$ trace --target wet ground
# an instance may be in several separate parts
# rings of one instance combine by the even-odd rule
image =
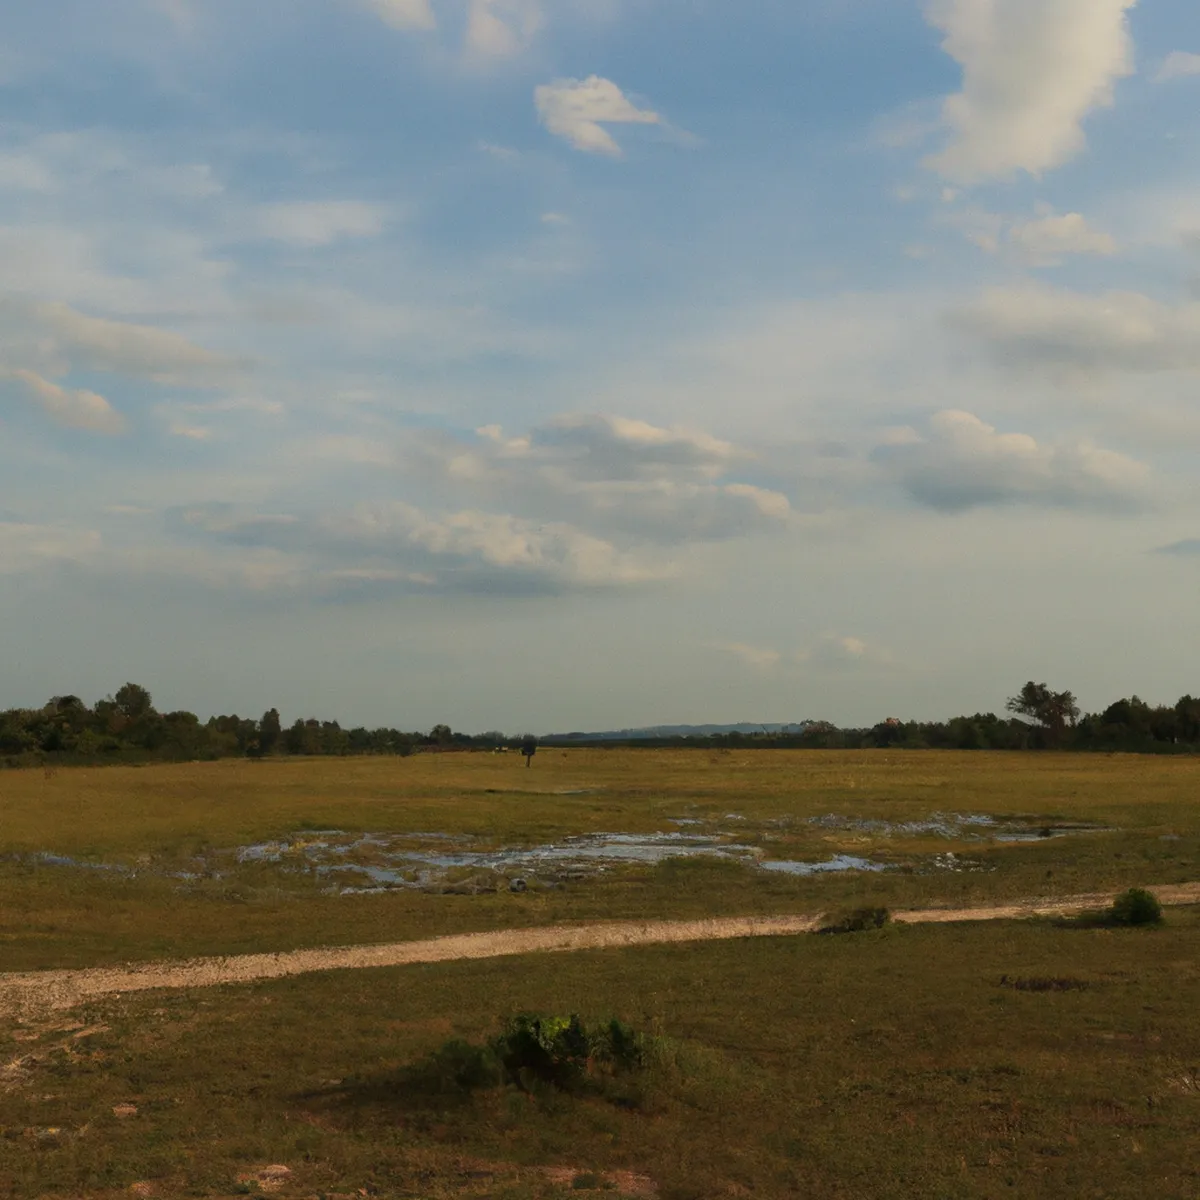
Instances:
[[[132,877],[145,874],[179,880],[182,886],[201,879],[221,879],[255,865],[273,868],[284,878],[304,879],[336,894],[357,894],[403,889],[463,894],[556,887],[635,864],[654,865],[675,858],[708,858],[740,863],[752,869],[798,876],[854,871],[874,873],[903,865],[916,870],[957,871],[985,869],[976,861],[951,851],[920,855],[903,864],[889,853],[878,859],[845,852],[823,855],[795,846],[796,835],[845,834],[854,839],[942,838],[965,844],[1028,842],[1101,831],[1101,827],[1028,818],[997,818],[980,814],[940,813],[913,821],[890,821],[833,814],[775,824],[755,834],[739,813],[715,818],[687,816],[672,819],[678,831],[646,834],[602,833],[570,837],[540,845],[498,847],[485,845],[472,838],[436,833],[352,833],[336,830],[312,831],[223,851],[212,851],[185,863],[165,864],[145,856],[130,864],[78,860],[49,852],[21,857],[18,861],[34,866],[88,869]],[[724,826],[737,823],[736,833]]]

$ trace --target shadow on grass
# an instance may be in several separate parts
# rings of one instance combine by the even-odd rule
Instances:
[[[657,1040],[646,1037],[614,1019],[588,1029],[577,1016],[558,1017],[523,1014],[510,1020],[500,1034],[481,1045],[454,1038],[416,1062],[388,1072],[347,1078],[335,1086],[306,1094],[299,1099],[330,1101],[339,1106],[357,1109],[384,1108],[413,1114],[448,1113],[468,1106],[479,1093],[522,1092],[531,1100],[554,1101],[561,1097],[585,1097],[605,1101],[618,1107],[636,1109],[642,1105],[643,1081],[656,1057]]]

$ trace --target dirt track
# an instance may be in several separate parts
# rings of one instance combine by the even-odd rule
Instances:
[[[626,922],[466,934],[391,944],[325,948],[152,963],[124,967],[0,974],[0,1017],[30,1015],[49,1009],[66,1009],[94,997],[138,991],[200,987],[284,977],[318,971],[391,966],[601,948],[812,933],[822,924],[823,916],[787,916],[720,918],[689,921]],[[906,924],[1018,919],[1039,915],[1057,915],[1106,906],[1114,897],[1109,894],[1095,894],[980,908],[913,910],[893,913],[893,919]],[[1200,903],[1200,883],[1151,888],[1165,905]]]

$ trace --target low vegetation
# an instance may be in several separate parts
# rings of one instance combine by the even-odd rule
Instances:
[[[1131,888],[1120,895],[1114,902],[1108,915],[1114,924],[1131,926],[1152,925],[1160,923],[1163,917],[1161,904],[1153,894],[1144,888]]]
[[[1200,759],[1173,757],[927,753],[566,749],[542,747],[531,771],[519,755],[423,754],[402,758],[226,760],[222,762],[7,772],[0,793],[0,972],[427,937],[449,933],[582,921],[696,917],[980,905],[1194,881],[1200,864]],[[604,871],[562,875],[515,893],[500,879],[475,894],[438,894],[401,888],[376,894],[337,895],[325,874],[297,869],[294,855],[275,861],[238,860],[238,846],[321,837],[322,829],[395,835],[424,832],[465,839],[474,847],[539,846],[585,834],[709,832],[736,840],[763,858],[823,863],[840,854],[871,860],[888,869],[792,875],[710,857],[608,865]],[[944,814],[984,814],[1027,831],[1024,841],[999,842],[982,826],[945,824]]]
[[[1113,1200],[1192,1200],[1196,1193],[1200,1045],[1196,911],[1177,910],[1152,938],[1133,930],[1069,928],[1036,921],[954,926],[896,926],[884,936],[802,937],[641,948],[321,975],[206,991],[115,997],[69,1015],[0,1028],[0,1062],[17,1065],[0,1082],[0,1169],[11,1200],[226,1197],[266,1179],[282,1200],[365,1193],[374,1200],[563,1200],[598,1180],[605,1193],[688,1200],[935,1197],[1098,1196]],[[586,1036],[605,1030],[613,1013],[653,1043],[649,1065],[623,1072],[605,1067],[579,1087],[505,1082],[485,1055],[483,1078],[470,1074],[495,1037],[530,1026],[520,1013],[550,1014],[533,1040],[555,1044],[573,1012]]]

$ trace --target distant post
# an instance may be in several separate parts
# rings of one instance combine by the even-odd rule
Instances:
[[[523,739],[521,747],[521,753],[525,759],[527,768],[531,766],[532,759],[536,752],[537,746],[537,739],[532,735],[526,735]]]

